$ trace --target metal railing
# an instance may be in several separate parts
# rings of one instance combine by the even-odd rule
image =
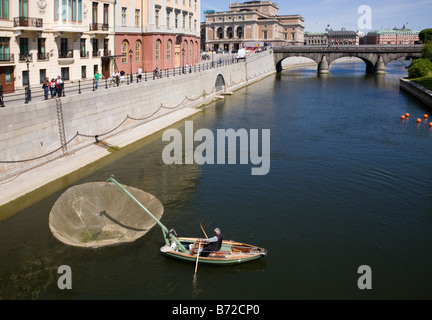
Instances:
[[[48,90],[48,99],[56,97],[64,97],[68,95],[82,94],[83,92],[87,92],[99,90],[107,90],[126,85],[145,83],[171,77],[187,76],[189,74],[204,72],[212,69],[239,63],[244,63],[246,60],[237,60],[233,54],[232,56],[222,57],[221,60],[202,62],[193,66],[189,66],[166,69],[150,72],[144,72],[140,75],[136,74],[124,74],[124,76],[101,78],[98,82],[98,89],[94,79],[84,79],[65,82],[61,92]],[[6,90],[3,91],[4,95],[2,103],[11,106],[21,105],[32,100],[41,101],[45,100],[45,93],[41,86],[33,86],[31,96],[27,94],[28,89],[27,87],[9,92]]]
[[[95,23],[93,23],[89,25],[89,31],[109,31],[109,25],[107,24]]]
[[[89,51],[80,51],[80,57],[83,58],[89,58]]]
[[[8,54],[2,53],[0,53],[0,63],[14,62],[14,54],[6,53]]]
[[[33,62],[33,54],[31,53],[20,53],[19,56],[19,62],[27,62],[27,57],[29,62]]]
[[[40,51],[37,55],[37,60],[40,61],[48,61],[49,59],[49,53],[40,53]]]
[[[59,58],[73,58],[74,56],[73,50],[59,50]]]
[[[93,51],[92,53],[92,57],[100,57],[101,55],[100,51],[98,49],[97,51]]]
[[[14,27],[28,27],[43,28],[43,20],[42,18],[24,17],[15,17],[14,20]]]

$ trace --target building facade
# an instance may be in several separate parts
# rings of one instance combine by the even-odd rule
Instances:
[[[44,78],[52,79],[60,75],[65,81],[92,78],[96,70],[108,76],[113,66],[113,60],[111,56],[114,51],[114,0],[100,0],[96,1],[84,0],[0,0],[0,78],[5,93],[13,92],[26,86],[40,86]]]
[[[201,34],[206,43],[202,48],[206,51],[236,51],[241,48],[248,47],[280,46],[295,45],[304,45],[304,18],[299,15],[279,15],[279,6],[271,1],[250,1],[242,3],[231,3],[229,11],[222,12],[206,11],[206,21],[202,25],[202,29]]]
[[[328,46],[328,32],[305,32],[304,37],[304,45],[309,46]]]
[[[200,10],[200,0],[117,0],[116,7],[115,67],[119,71],[123,70],[128,73],[136,73],[140,67],[146,72],[154,70],[157,66],[161,70],[176,68],[187,65],[194,65],[200,61],[200,32],[199,28]]]
[[[389,30],[380,30],[372,31],[367,34],[367,44],[374,45],[411,45],[415,44],[419,42],[419,31],[410,30],[405,28],[405,26],[401,29],[396,28]]]
[[[329,31],[328,34],[328,45],[331,46],[340,46],[355,45],[359,45],[360,43],[360,38],[358,34],[354,31],[341,30],[339,31]]]

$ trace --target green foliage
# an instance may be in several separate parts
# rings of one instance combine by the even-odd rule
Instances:
[[[422,58],[420,59],[414,60],[411,66],[408,71],[409,73],[409,78],[418,78],[427,76],[430,73],[432,69],[432,65],[431,61],[427,59]]]
[[[425,29],[420,32],[419,35],[419,39],[424,43],[432,43],[432,28],[428,28],[430,29]]]
[[[432,60],[432,42],[428,42],[430,43],[425,44],[422,51],[422,58]]]

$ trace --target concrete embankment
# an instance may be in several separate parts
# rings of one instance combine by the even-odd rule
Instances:
[[[400,79],[400,88],[404,91],[408,93],[416,98],[428,106],[428,107],[432,108],[432,91],[411,81],[407,79]]]
[[[39,200],[38,196],[29,196],[32,192],[47,195],[39,189],[64,180],[66,176],[111,154],[108,149],[95,144],[96,136],[107,145],[122,148],[153,134],[200,111],[200,107],[210,103],[224,91],[233,91],[259,80],[275,72],[273,56],[271,52],[266,52],[250,58],[247,62],[229,65],[194,73],[126,85],[106,90],[102,87],[96,91],[45,102],[30,103],[25,105],[2,109],[0,117],[0,186],[2,190],[0,194],[0,220],[5,218]],[[51,186],[47,190],[53,191]]]

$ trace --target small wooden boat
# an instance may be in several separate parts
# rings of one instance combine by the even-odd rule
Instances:
[[[244,263],[258,259],[267,255],[267,250],[259,247],[230,240],[223,240],[221,249],[219,251],[210,253],[211,254],[207,257],[196,256],[204,244],[205,243],[201,243],[200,238],[178,237],[174,229],[170,230],[165,226],[131,194],[119,183],[112,177],[106,181],[114,183],[118,187],[142,208],[161,228],[164,235],[165,245],[160,249],[163,254],[169,257],[189,262],[195,262],[199,260],[200,264],[221,265],[230,265]]]
[[[221,250],[215,252],[211,252],[208,257],[199,257],[199,261],[201,264],[224,265],[228,265],[244,263],[264,257],[267,253],[266,249],[247,244],[236,242],[231,240],[229,241],[223,240]],[[200,238],[187,238],[179,237],[177,239],[188,252],[183,252],[177,248],[176,242],[171,242],[160,249],[163,254],[172,258],[190,262],[195,262],[197,258],[197,254],[203,246],[200,242]]]

